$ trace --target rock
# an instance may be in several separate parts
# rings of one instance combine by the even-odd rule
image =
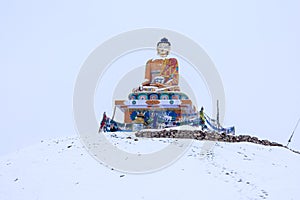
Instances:
[[[220,134],[221,138],[219,139],[223,139],[227,136],[226,135],[225,133],[222,133]]]
[[[252,138],[253,137],[249,136],[246,141],[249,142],[253,141],[252,140]]]
[[[250,136],[246,135],[242,137],[242,141],[248,141],[250,138]]]
[[[283,145],[275,142],[271,142],[271,144],[269,145],[274,146],[283,146]]]
[[[221,139],[221,135],[219,134],[215,134],[215,139],[217,140]]]
[[[267,140],[262,140],[262,144],[266,146],[270,146],[271,143]]]
[[[243,141],[243,137],[244,136],[240,135],[236,137],[238,138],[237,139],[241,142]]]
[[[153,137],[158,138],[159,136],[158,132],[153,132],[152,135]]]
[[[146,137],[151,138],[149,137],[153,137],[152,136],[151,132],[147,132]]]
[[[200,136],[201,134],[196,132],[194,133],[193,134],[193,135],[195,138]]]
[[[232,137],[232,142],[237,142],[237,141],[236,137]]]
[[[137,137],[141,137],[142,133],[141,135],[141,132],[136,132],[135,135]]]

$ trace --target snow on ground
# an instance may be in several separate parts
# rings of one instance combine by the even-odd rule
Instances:
[[[188,199],[293,199],[300,199],[300,192],[298,188],[300,184],[300,174],[298,170],[300,163],[300,155],[283,148],[262,146],[248,143],[213,143],[215,147],[204,155],[201,154],[201,148],[207,143],[203,141],[194,141],[182,157],[173,164],[157,172],[142,174],[131,174],[117,171],[98,162],[88,153],[78,137],[47,140],[42,141],[38,144],[22,149],[17,152],[0,157],[0,200],[37,200],[70,199],[74,200],[85,199],[128,199],[132,200],[139,199],[159,200],[171,199],[175,200]],[[131,133],[105,133],[110,142],[124,151],[143,154],[164,148],[168,144],[176,142],[176,139],[164,138],[157,138],[153,139],[145,138],[137,138]]]

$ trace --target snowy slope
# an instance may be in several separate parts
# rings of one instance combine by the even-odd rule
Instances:
[[[77,137],[41,141],[37,144],[8,155],[0,157],[0,200],[37,200],[70,199],[74,200],[81,199],[128,199],[132,200],[139,199],[160,200],[173,199],[190,199],[300,199],[299,187],[300,183],[300,174],[298,170],[300,163],[300,155],[283,148],[273,147],[268,147],[245,143],[216,143],[214,149],[205,155],[200,155],[201,148],[205,142],[201,141],[195,141],[184,155],[175,163],[157,172],[145,174],[131,174],[119,172],[96,161],[85,149]],[[176,140],[168,139],[145,139],[139,138],[136,142],[133,137],[129,140],[127,132],[117,136],[113,134],[107,136],[113,144],[125,151],[133,152],[144,147],[151,152],[153,147],[159,149]],[[140,152],[142,157],[147,152]]]

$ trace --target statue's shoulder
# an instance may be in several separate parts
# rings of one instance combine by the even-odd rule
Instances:
[[[153,61],[152,57],[151,59],[150,59],[145,63],[147,64],[153,62]]]
[[[178,63],[177,59],[175,58],[168,58],[169,63],[172,65],[177,65]]]

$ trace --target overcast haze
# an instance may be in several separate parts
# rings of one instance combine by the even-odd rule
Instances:
[[[187,1],[180,2],[168,1],[153,1],[149,2],[137,1],[37,1],[1,1],[0,6],[0,64],[1,118],[0,129],[2,138],[0,144],[0,154],[5,154],[35,143],[44,138],[55,138],[63,136],[74,136],[76,132],[73,118],[72,103],[74,84],[81,65],[92,51],[103,42],[112,37],[123,32],[141,28],[153,27],[173,30],[187,36],[199,44],[214,62],[221,76],[226,96],[226,112],[225,125],[235,125],[237,133],[247,133],[279,142],[286,143],[300,115],[299,53],[300,47],[299,29],[300,1]],[[300,150],[300,126],[296,131],[291,147]]]

